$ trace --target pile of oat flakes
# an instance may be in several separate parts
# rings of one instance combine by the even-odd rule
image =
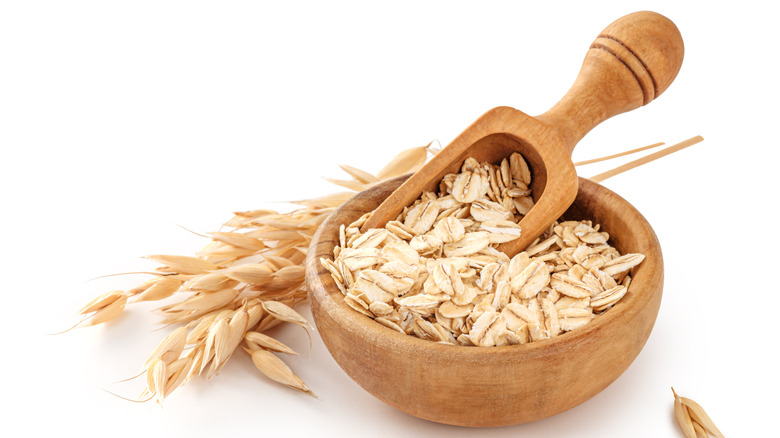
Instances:
[[[382,229],[359,230],[370,213],[348,226],[341,226],[338,246],[334,247],[334,260],[321,259],[321,263],[329,270],[350,307],[392,329],[424,339],[458,345],[497,346],[521,344],[550,338],[586,325],[595,316],[609,309],[625,295],[631,280],[629,271],[645,258],[640,254],[622,255],[608,243],[609,235],[589,221],[566,221],[553,224],[548,231],[524,251],[511,258],[496,249],[499,244],[516,239],[520,234],[519,220],[533,207],[530,187],[531,173],[523,157],[516,153],[498,165],[466,159],[459,174],[448,174],[441,182],[438,194],[426,193]]]

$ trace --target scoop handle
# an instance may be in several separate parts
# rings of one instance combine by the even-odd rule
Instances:
[[[601,122],[611,117],[634,109],[649,103],[667,89],[680,70],[684,53],[683,40],[675,24],[664,16],[654,12],[644,11],[627,15],[617,20],[605,28],[589,48],[578,76],[571,88],[563,98],[549,110],[536,118],[556,129],[570,155],[580,139]]]

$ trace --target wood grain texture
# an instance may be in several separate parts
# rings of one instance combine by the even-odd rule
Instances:
[[[490,110],[470,126],[381,204],[361,229],[377,228],[396,218],[405,206],[411,205],[423,192],[435,190],[444,175],[458,171],[466,157],[494,163],[516,151],[522,153],[529,163],[534,181],[532,187],[536,204],[520,222],[522,233],[519,239],[501,245],[499,249],[512,256],[535,239],[571,205],[577,193],[577,176],[570,156],[579,140],[598,124],[611,117],[635,109],[655,99],[670,85],[681,67],[684,50],[682,38],[676,26],[664,16],[646,10],[622,17],[605,28],[589,48],[578,76],[567,94],[546,113],[533,117],[513,108],[501,107]]]
[[[319,263],[319,257],[332,258],[333,247],[337,244],[339,224],[352,222],[366,212],[374,209],[408,177],[401,177],[358,194],[331,215],[318,230],[309,249],[306,265],[306,279],[313,316],[319,332],[330,353],[345,372],[362,387],[383,401],[409,414],[432,421],[455,425],[481,427],[518,424],[545,418],[567,410],[593,397],[623,373],[639,353],[650,334],[660,306],[663,280],[663,262],[659,242],[649,223],[632,205],[608,189],[580,178],[578,196],[565,215],[567,219],[592,219],[611,234],[611,242],[621,253],[634,252],[644,253],[647,259],[635,270],[630,290],[619,303],[584,327],[552,339],[524,345],[500,347],[463,347],[439,344],[398,333],[356,312],[344,303],[343,297],[329,273]]]

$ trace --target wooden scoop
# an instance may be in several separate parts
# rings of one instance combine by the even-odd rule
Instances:
[[[578,77],[566,95],[546,113],[533,117],[511,107],[496,107],[482,116],[397,189],[375,210],[361,229],[378,228],[395,219],[405,206],[409,206],[424,192],[437,190],[439,183],[446,174],[458,172],[466,158],[471,157],[481,162],[496,163],[518,151],[528,162],[532,175],[531,189],[535,205],[520,222],[521,236],[516,240],[500,245],[498,249],[511,256],[523,250],[546,230],[574,202],[578,189],[578,179],[571,157],[574,147],[583,136],[604,120],[647,104],[660,95],[671,83],[680,69],[684,51],[682,38],[675,24],[661,14],[645,11],[627,15],[614,22],[601,32],[588,50]]]

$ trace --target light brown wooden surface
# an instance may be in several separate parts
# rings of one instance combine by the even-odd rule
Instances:
[[[444,175],[457,171],[467,156],[481,161],[496,162],[516,151],[524,155],[532,171],[534,207],[520,222],[522,233],[520,238],[502,245],[498,248],[510,255],[516,254],[536,238],[571,205],[577,193],[577,175],[570,157],[578,141],[588,132],[604,120],[647,104],[662,93],[676,77],[682,63],[684,48],[679,31],[671,21],[657,13],[644,11],[622,17],[605,28],[589,48],[578,76],[567,94],[546,113],[534,118],[514,108],[500,107],[490,110],[474,123],[382,203],[362,229],[382,227],[387,221],[395,219],[404,207],[409,205],[424,192],[435,190]]]
[[[571,408],[591,398],[621,375],[642,349],[653,327],[661,301],[663,277],[663,262],[658,240],[650,225],[636,209],[618,195],[595,183],[580,178],[577,199],[565,214],[568,219],[592,219],[611,234],[611,243],[623,253],[634,252],[644,253],[647,259],[635,270],[630,290],[617,305],[584,327],[552,339],[524,345],[501,347],[464,347],[439,344],[398,333],[356,312],[344,303],[343,297],[329,273],[319,263],[319,257],[332,258],[333,247],[337,244],[339,224],[352,222],[366,212],[374,209],[402,183],[404,176],[380,185],[359,194],[336,211],[323,223],[314,237],[306,262],[306,280],[310,293],[311,309],[319,332],[330,353],[345,372],[362,387],[388,404],[417,417],[448,424],[467,426],[497,426],[524,423],[551,416]]]

